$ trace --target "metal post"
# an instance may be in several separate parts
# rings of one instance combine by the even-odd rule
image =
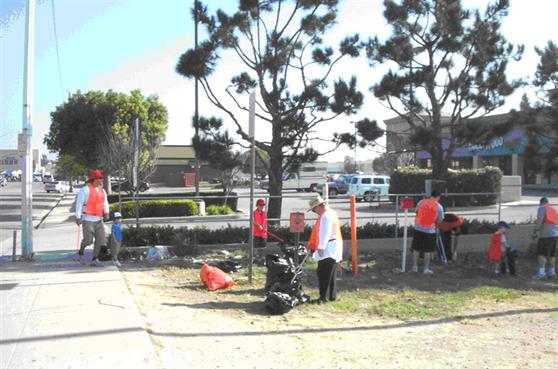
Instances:
[[[399,195],[395,195],[395,237],[397,240],[398,236],[399,220]]]
[[[16,253],[17,235],[17,230],[13,230],[13,248],[12,257],[12,261],[16,261]]]
[[[249,283],[252,283],[253,269],[254,241],[253,229],[254,221],[253,211],[254,207],[254,188],[255,166],[255,93],[251,92],[249,100],[249,133],[251,140],[251,160],[250,183],[250,215],[249,238],[249,252],[248,275],[248,279]]]
[[[21,205],[22,211],[21,217],[22,247],[22,259],[31,259],[33,255],[32,193],[32,149],[31,145],[32,133],[33,82],[34,46],[35,1],[36,0],[27,0],[26,25],[25,36],[23,90],[23,106],[22,137],[24,141],[25,149],[22,162],[22,201]]]
[[[133,175],[133,183],[134,191],[136,223],[136,228],[139,228],[139,199],[138,201],[139,186],[140,186],[138,178],[139,164],[140,138],[139,129],[139,120],[140,119],[136,118],[134,124],[134,152]]]
[[[404,272],[406,271],[406,267],[407,249],[407,243],[408,238],[407,229],[407,223],[408,209],[404,209],[404,231],[403,238],[404,236],[403,243],[402,258],[401,271]]]
[[[326,202],[329,198],[329,186],[327,180],[326,181],[323,187],[323,197]]]
[[[199,90],[198,85],[199,81],[197,76],[195,79],[195,110],[194,119],[195,139],[198,139],[199,135],[199,128],[198,124],[199,116]],[[200,196],[199,190],[200,170],[200,165],[198,155],[195,151],[195,196],[196,198]],[[199,22],[197,10],[199,6],[198,0],[194,0],[194,15],[195,19],[194,40],[194,50],[197,50],[198,46],[198,26]]]
[[[498,222],[501,221],[501,205],[502,207],[501,198],[501,192],[497,195],[498,197]]]

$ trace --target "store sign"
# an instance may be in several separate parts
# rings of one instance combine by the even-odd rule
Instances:
[[[304,213],[300,212],[292,212],[294,213],[290,213],[290,232],[293,233],[302,233],[304,232],[305,224]]]

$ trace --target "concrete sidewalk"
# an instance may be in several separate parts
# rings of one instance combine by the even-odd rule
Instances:
[[[108,262],[105,267],[82,266],[75,261],[75,251],[51,251],[37,254],[35,258],[43,260],[29,263],[23,262],[12,262],[0,264],[0,306],[1,318],[0,341],[0,368],[4,369],[117,368],[160,368],[156,352],[145,329],[141,318],[120,272]]]

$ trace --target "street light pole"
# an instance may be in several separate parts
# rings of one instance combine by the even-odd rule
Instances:
[[[195,139],[197,140],[199,136],[199,131],[198,122],[199,114],[198,107],[199,109],[198,90],[198,78],[196,75],[195,82],[195,112],[194,117]],[[195,196],[199,198],[200,165],[198,155],[194,149],[195,155]],[[194,31],[194,49],[197,50],[198,46],[198,25],[199,21],[198,14],[199,2],[196,0],[194,2],[195,33]]]
[[[26,25],[25,35],[23,97],[22,144],[22,176],[21,189],[22,195],[21,212],[21,228],[22,236],[21,240],[22,250],[22,259],[30,260],[33,256],[33,235],[32,212],[32,149],[31,145],[32,133],[33,82],[34,41],[35,5],[35,0],[27,0]]]

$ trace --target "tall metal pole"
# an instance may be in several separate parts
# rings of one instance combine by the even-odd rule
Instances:
[[[135,203],[136,223],[136,228],[139,228],[139,203],[138,196],[140,184],[138,179],[139,165],[140,138],[139,129],[139,118],[136,118],[134,122],[134,151],[133,174],[133,186]]]
[[[22,259],[31,259],[33,255],[33,235],[32,212],[32,152],[31,148],[32,130],[33,83],[34,42],[35,4],[35,0],[27,0],[24,65],[23,96],[23,106],[22,135],[24,147],[24,151],[22,159],[22,169],[21,196],[22,200],[21,207],[22,212],[21,217],[21,222],[22,238],[21,242],[22,248]]]
[[[254,238],[253,231],[254,217],[253,213],[254,205],[254,188],[255,166],[255,92],[251,92],[249,100],[249,135],[251,139],[251,160],[250,183],[250,209],[249,242],[249,261],[248,280],[250,284],[252,281],[253,272]]]
[[[199,118],[198,82],[198,76],[195,79],[195,113],[194,117],[195,139],[197,140],[199,136],[198,118]],[[199,197],[200,165],[198,155],[195,151],[195,196]],[[195,28],[194,37],[195,35],[194,44],[195,51],[198,47],[198,25],[199,21],[198,14],[198,6],[199,8],[198,0],[194,0],[194,8]]]

